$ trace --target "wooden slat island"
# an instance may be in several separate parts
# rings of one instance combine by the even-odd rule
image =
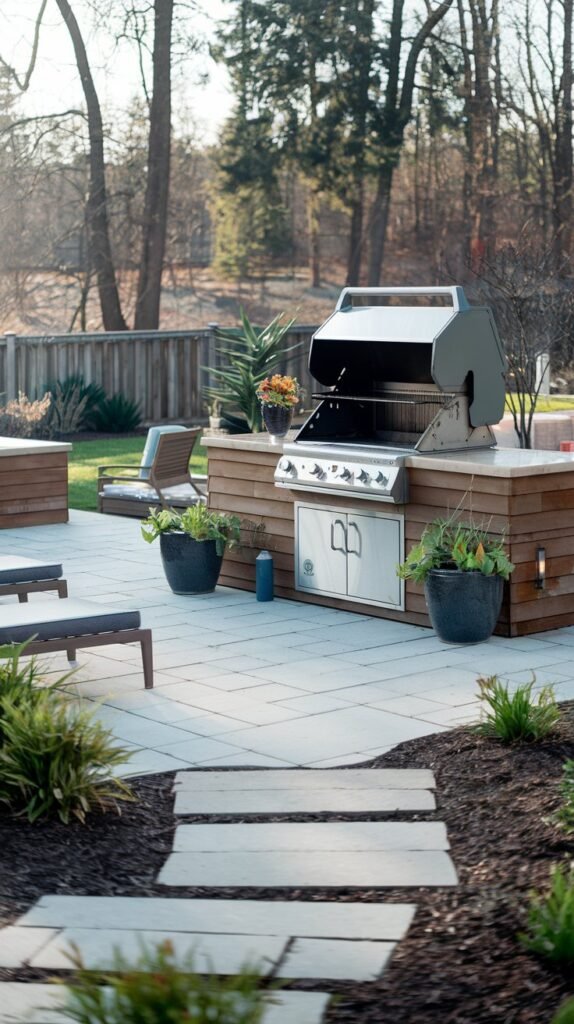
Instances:
[[[65,443],[0,437],[0,529],[29,526],[68,522],[68,453],[72,445]]]
[[[515,570],[505,590],[503,606],[496,633],[508,636],[524,635],[574,624],[574,456],[568,453],[498,449],[442,455],[408,456],[409,501],[403,505],[282,489],[274,485],[273,473],[283,447],[271,444],[266,434],[207,438],[210,508],[234,513],[258,525],[265,524],[264,533],[245,532],[245,545],[225,556],[220,583],[253,591],[255,583],[255,559],[260,548],[270,549],[275,561],[275,595],[428,626],[429,622],[422,587],[407,582],[403,611],[361,602],[305,592],[295,589],[294,539],[295,535],[295,502],[369,514],[376,512],[403,516],[405,548],[407,552],[429,522],[458,508],[472,513],[475,522],[487,525],[491,533],[504,533]],[[535,586],[537,548],[541,546],[546,552],[546,582],[543,590]]]

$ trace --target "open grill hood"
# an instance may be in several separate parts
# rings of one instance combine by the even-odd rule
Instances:
[[[363,445],[424,452],[447,451],[492,446],[496,442],[490,426],[499,422],[505,409],[505,357],[491,312],[488,308],[470,307],[461,287],[343,289],[334,312],[312,338],[309,363],[311,374],[325,390],[313,396],[322,400],[300,431],[295,443]],[[429,305],[381,305],[379,300],[404,296],[428,297]],[[438,298],[450,304],[431,305]],[[369,303],[354,305],[354,299]]]

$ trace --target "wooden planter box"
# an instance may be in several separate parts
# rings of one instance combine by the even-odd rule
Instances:
[[[70,444],[25,440],[9,438],[0,438],[0,529],[68,522],[68,452],[71,448]]]

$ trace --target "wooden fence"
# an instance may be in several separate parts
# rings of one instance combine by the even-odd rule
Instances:
[[[220,364],[214,325],[196,331],[110,332],[45,336],[21,336],[10,333],[0,337],[0,394],[2,403],[24,393],[30,400],[42,397],[49,385],[73,376],[82,376],[85,382],[101,385],[109,396],[120,392],[139,403],[144,422],[197,421],[206,419],[205,387],[214,382],[209,369]],[[286,357],[280,371],[296,375],[309,395],[313,385],[307,367],[309,346],[314,327],[297,326],[287,336],[286,346],[299,344],[299,348]]]

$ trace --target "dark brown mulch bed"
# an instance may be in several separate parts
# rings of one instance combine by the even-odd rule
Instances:
[[[338,985],[325,981],[321,987],[341,995],[329,1011],[328,1024],[524,1024],[549,1024],[556,1008],[567,994],[574,994],[574,979],[522,950],[515,935],[522,928],[529,890],[546,885],[551,864],[574,853],[574,842],[567,842],[547,821],[558,802],[556,788],[565,758],[574,756],[574,703],[563,706],[563,722],[556,738],[540,744],[507,748],[460,729],[406,743],[372,762],[369,767],[422,767],[434,770],[437,780],[438,811],[434,816],[446,822],[461,885],[452,890],[369,891],[209,890],[209,896],[266,899],[413,901],[419,906],[415,921],[381,981],[370,985]],[[124,806],[121,817],[94,818],[86,827],[54,824],[33,826],[0,817],[0,925],[12,921],[42,894],[141,895],[206,896],[206,890],[159,888],[154,881],[170,850],[174,825],[171,790],[172,773],[134,781],[140,803]],[[0,979],[42,977],[41,972],[0,971]]]

